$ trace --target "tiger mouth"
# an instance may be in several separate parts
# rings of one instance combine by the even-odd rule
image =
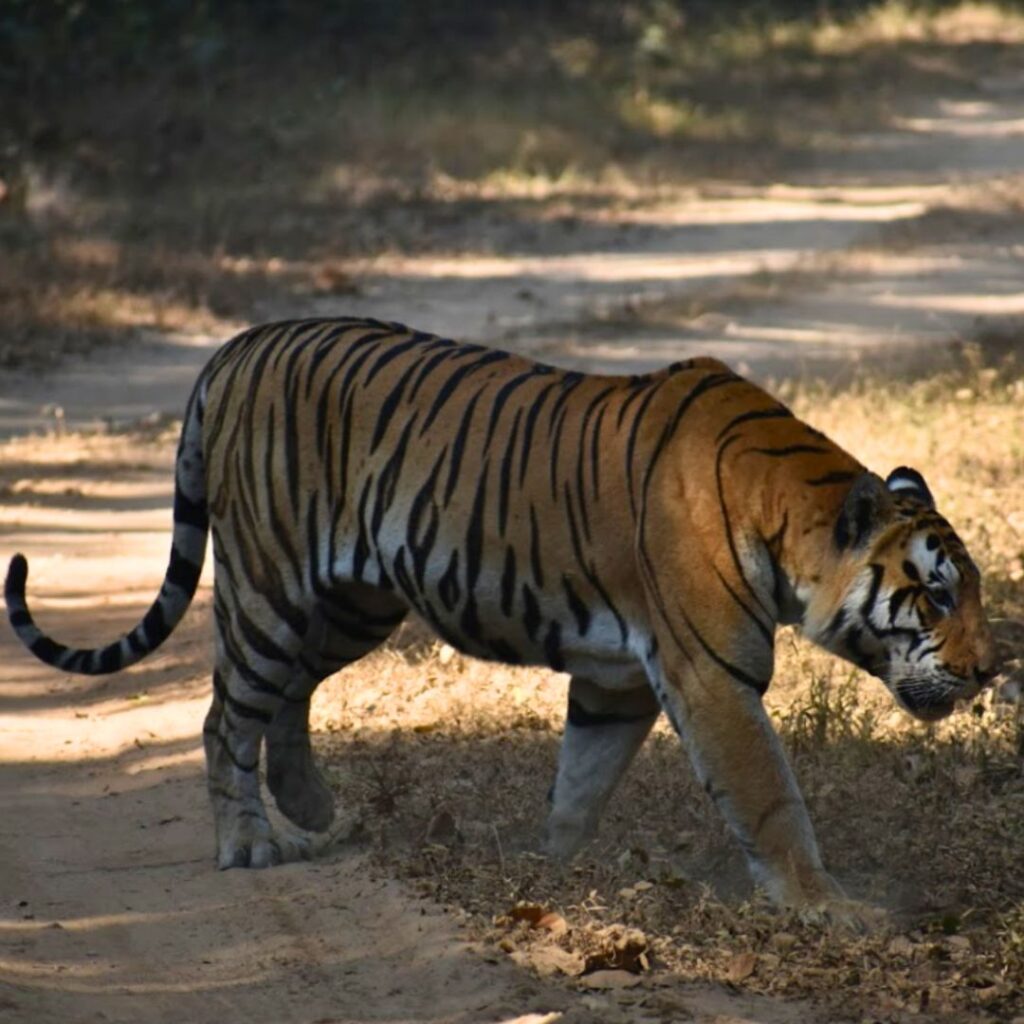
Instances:
[[[917,719],[924,722],[934,722],[942,720],[950,716],[955,709],[956,703],[955,699],[944,702],[915,707],[911,707],[904,700],[904,707]]]
[[[895,693],[902,706],[912,715],[921,721],[930,722],[942,720],[952,714],[959,702],[971,700],[978,692],[979,688],[972,684],[951,685],[945,682],[927,682],[912,679],[902,681],[895,686]]]

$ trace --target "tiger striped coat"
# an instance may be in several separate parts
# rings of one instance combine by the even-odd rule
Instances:
[[[993,644],[981,604],[979,573],[917,472],[900,467],[884,482],[762,390],[714,359],[700,358],[640,376],[588,376],[369,319],[282,322],[248,330],[223,346],[204,369],[189,400],[177,458],[173,539],[166,581],[148,613],[126,637],[96,650],[68,649],[38,630],[25,604],[26,560],[13,558],[5,589],[11,623],[32,653],[67,672],[113,672],[146,656],[172,631],[195,593],[209,533],[213,537],[216,650],[212,705],[203,728],[220,867],[263,866],[307,855],[307,837],[273,832],[262,803],[257,766],[265,743],[267,784],[283,814],[305,830],[326,830],[333,817],[333,797],[314,763],[309,741],[308,702],[319,681],[375,649],[413,609],[453,647],[481,658],[552,668],[570,674],[568,709],[546,837],[551,854],[570,857],[593,832],[603,805],[661,712],[680,735],[703,785],[728,819],[758,881],[779,902],[843,915],[848,904],[822,863],[804,803],[760,700],[772,676],[774,634],[779,623],[794,623],[818,643],[880,677],[909,712],[933,720],[975,695],[996,671]]]

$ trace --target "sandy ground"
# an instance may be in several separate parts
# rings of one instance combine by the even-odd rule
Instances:
[[[313,863],[262,872],[215,871],[198,736],[208,688],[209,592],[205,588],[182,628],[156,657],[114,679],[89,682],[51,672],[23,655],[6,626],[0,634],[0,1021],[73,1021],[532,1022],[682,1020],[783,1022],[816,1020],[813,1009],[693,986],[681,978],[651,977],[639,991],[596,993],[533,977],[502,957],[461,940],[458,919],[375,873],[358,849],[335,848]],[[593,225],[588,236],[549,254],[505,258],[382,262],[364,273],[361,296],[259,315],[369,313],[460,336],[500,341],[551,359],[596,369],[637,368],[698,350],[715,352],[761,376],[834,364],[893,341],[935,343],[984,321],[1024,314],[1020,288],[1024,243],[1016,228],[887,252],[868,243],[968,188],[983,188],[1024,165],[1024,90],[1000,81],[974,105],[931,100],[908,109],[901,128],[853,140],[842,161],[810,179],[758,193],[697,193],[686,203]],[[103,641],[131,625],[148,603],[165,564],[172,441],[169,437],[24,438],[31,431],[53,426],[56,406],[69,424],[133,421],[154,413],[178,414],[195,373],[218,339],[155,336],[126,362],[118,353],[103,354],[42,379],[10,375],[0,382],[0,432],[10,439],[0,451],[0,525],[6,551],[23,550],[31,563],[30,591],[44,624],[65,641]],[[800,270],[771,302],[739,301],[683,332],[616,327],[616,314],[636,303],[741,292],[754,273]]]

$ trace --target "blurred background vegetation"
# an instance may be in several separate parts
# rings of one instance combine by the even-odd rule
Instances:
[[[251,318],[254,298],[345,288],[345,274],[323,274],[324,261],[411,252],[459,252],[544,245],[514,233],[557,205],[570,214],[595,203],[647,202],[702,180],[769,183],[843,150],[849,131],[884,124],[895,98],[912,89],[967,90],[979,68],[993,69],[1024,36],[1024,5],[884,0],[736,2],[705,0],[432,0],[205,0],[0,0],[0,318],[8,327],[0,343],[0,365],[43,365],[138,325],[202,328],[223,317]]]

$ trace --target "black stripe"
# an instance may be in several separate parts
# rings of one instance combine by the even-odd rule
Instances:
[[[407,530],[407,540],[413,560],[414,570],[418,587],[422,590],[424,583],[426,563],[436,541],[440,523],[439,514],[434,492],[441,465],[448,449],[444,448],[438,456],[424,484],[419,490],[413,500],[410,511]],[[425,515],[428,517],[425,526],[423,521]]]
[[[119,642],[110,645],[93,654],[94,659],[98,672],[102,674],[109,674],[120,670],[124,663],[124,659]],[[161,640],[166,638],[166,633]]]
[[[773,642],[773,631],[762,622],[751,608],[742,600],[716,565],[715,572],[720,582],[733,600],[741,609],[759,630],[767,643],[771,646]]]
[[[884,566],[878,563],[872,563],[868,567],[872,575],[872,581],[867,594],[860,608],[861,614],[868,618],[877,598],[884,575]]]
[[[493,350],[471,364],[464,364],[453,371],[437,393],[420,431],[421,437],[425,434],[461,382],[469,375],[497,361],[503,361],[509,358],[507,353],[497,350]]]
[[[241,601],[237,601],[235,607],[235,620],[238,625],[242,640],[257,654],[264,659],[281,663],[290,666],[293,661],[293,656],[280,647],[272,638],[265,634],[259,626],[248,616]]]
[[[556,621],[551,621],[544,642],[544,649],[547,663],[554,671],[561,671],[565,668],[561,645],[561,625]]]
[[[491,444],[501,412],[512,393],[525,383],[537,376],[538,370],[532,367],[531,369],[511,379],[500,388],[496,394],[493,403],[484,445],[485,449]]]
[[[378,478],[371,522],[372,539],[376,542],[384,517],[393,505],[397,494],[403,465],[410,437],[419,412],[414,412],[403,430],[397,443],[394,447]]]
[[[41,636],[32,643],[29,648],[34,655],[45,663],[57,666],[60,662],[61,656],[70,649],[45,636]]]
[[[159,600],[153,603],[145,615],[139,627],[145,637],[146,643],[151,650],[161,643],[170,633],[164,617],[162,606]]]
[[[208,527],[208,513],[205,497],[194,502],[189,499],[180,486],[176,486],[174,495],[173,512],[173,522],[182,523],[189,525],[205,532]]]
[[[607,404],[600,411],[596,419],[591,440],[591,470],[593,494],[595,501],[600,499],[600,437],[603,420],[607,410]]]
[[[464,353],[455,343],[445,340],[445,347],[429,359],[422,365],[420,374],[414,383],[408,399],[410,403],[415,402],[419,389],[432,373],[443,363],[449,360],[458,358]]]
[[[636,498],[633,485],[633,475],[635,460],[635,450],[639,435],[641,424],[649,406],[661,386],[660,383],[650,389],[641,403],[635,414],[631,424],[626,447],[626,475],[631,511],[635,519],[637,513]]]
[[[527,415],[524,427],[519,473],[519,479],[520,487],[524,483],[528,464],[532,451],[532,441],[535,428],[542,408],[549,394],[558,386],[554,382],[547,385],[534,400]]]
[[[501,461],[499,473],[499,532],[503,537],[506,531],[508,518],[512,463],[523,409],[518,409],[514,419],[505,451]]]
[[[801,444],[793,444],[777,448],[753,448],[746,450],[769,457],[785,457],[790,455],[803,453],[812,454],[829,454],[834,452],[834,448],[819,445]]]
[[[459,602],[461,595],[461,591],[458,578],[459,554],[458,550],[454,549],[451,554],[448,566],[438,585],[438,594],[447,611],[451,612]]]
[[[283,520],[278,508],[273,457],[276,451],[275,438],[275,410],[273,406],[269,409],[262,479],[250,481],[248,489],[252,506],[243,501],[242,506],[248,516],[252,537],[258,537],[261,527],[256,518],[259,505],[257,495],[259,489],[263,489],[266,493],[269,526],[281,550],[286,557],[294,579],[301,584],[302,578],[302,568],[299,555],[292,546],[293,530]],[[257,553],[265,566],[271,554],[258,545]],[[297,492],[290,495],[294,516],[298,514],[298,496]],[[249,443],[255,449],[255,437],[250,433]],[[292,456],[286,453],[286,458],[291,461]],[[276,572],[280,578],[280,569]]]
[[[415,332],[405,341],[390,344],[385,351],[369,369],[363,383],[363,387],[368,387],[379,372],[392,361],[410,349],[418,346],[431,339],[431,335],[420,332]]]
[[[562,432],[568,413],[568,409],[562,409],[558,415],[554,435],[551,439],[548,447],[549,465],[549,478],[552,501],[557,501],[557,470],[561,453],[560,446]]]
[[[686,624],[705,652],[715,663],[733,678],[756,691],[762,697],[769,685],[769,680],[764,680],[754,677],[738,666],[728,661],[723,657],[705,640],[703,636],[696,628],[684,609],[680,607],[679,611]]]
[[[733,565],[738,576],[748,593],[754,600],[764,614],[769,624],[774,620],[771,610],[767,608],[759,595],[745,574],[736,543],[729,510],[725,499],[723,473],[723,464],[725,455],[734,442],[739,441],[739,435],[733,435],[719,446],[716,456],[715,471],[717,496],[725,533]],[[762,624],[762,631],[766,628]]]
[[[784,418],[792,418],[792,414],[789,409],[780,405],[770,408],[751,411],[737,415],[719,431],[716,437],[716,443],[720,442],[729,433],[736,427],[744,423],[757,420]]]
[[[396,553],[392,566],[394,577],[400,591],[408,597],[410,601],[414,600],[419,590],[409,573],[405,563],[406,548],[402,544]]]
[[[591,613],[574,589],[568,576],[563,574],[562,580],[570,610],[576,620],[578,632],[581,637],[586,635],[589,630],[591,619]]]
[[[858,472],[846,471],[833,471],[820,477],[805,480],[804,482],[810,486],[822,486],[853,481],[860,475]]]
[[[531,503],[530,508],[530,557],[532,578],[539,589],[544,590],[544,576],[540,548],[540,536],[535,506]]]
[[[165,579],[169,583],[179,588],[191,597],[194,593],[199,581],[201,573],[201,567],[182,556],[173,546]]]
[[[467,528],[465,545],[466,555],[466,580],[468,590],[472,593],[479,577],[482,562],[484,530],[483,521],[486,504],[487,487],[489,474],[489,461],[485,461],[477,486]]]
[[[625,416],[633,402],[643,393],[645,389],[655,386],[658,383],[648,376],[633,377],[630,381],[630,387],[634,389],[626,398],[620,406],[616,421],[616,429],[621,429]]]
[[[356,580],[362,581],[365,568],[370,555],[369,539],[367,529],[366,516],[370,490],[373,484],[374,477],[371,472],[364,482],[358,505],[358,528],[353,557],[353,574]]]
[[[466,444],[475,410],[482,392],[478,390],[468,404],[453,442],[450,466],[443,500],[444,506],[448,506],[455,492],[458,481]]]
[[[695,402],[704,395],[724,385],[737,383],[746,384],[744,380],[731,372],[710,374],[700,379],[690,390],[679,404],[670,422],[666,424],[647,462],[644,479],[643,489],[645,496],[656,465],[675,433],[680,423]]]
[[[506,549],[505,561],[501,579],[501,607],[503,614],[507,617],[512,614],[516,577],[516,557],[514,549],[510,544]]]
[[[524,609],[523,616],[523,624],[530,639],[535,640],[540,626],[541,618],[539,604],[535,595],[530,587],[524,583],[521,589]]]

